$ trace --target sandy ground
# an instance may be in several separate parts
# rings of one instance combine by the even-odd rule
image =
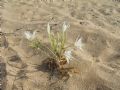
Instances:
[[[0,48],[0,55],[4,60],[7,66],[7,79],[6,90],[120,90],[120,1],[118,0],[1,0],[0,4],[1,4],[0,10],[1,12],[1,28],[2,32],[4,32],[7,39],[8,43],[5,49]],[[47,42],[46,26],[49,21],[52,26],[53,30],[59,30],[61,27],[63,21],[66,21],[70,23],[70,29],[68,32],[68,43],[73,43],[79,34],[83,39],[84,46],[82,51],[77,50],[76,53],[77,53],[76,60],[71,61],[70,64],[74,66],[79,70],[79,74],[72,74],[70,78],[66,81],[53,77],[49,80],[49,73],[43,71],[39,68],[42,61],[46,59],[46,55],[41,52],[37,53],[31,48],[28,45],[28,41],[24,38],[23,33],[25,30],[38,31],[37,35],[40,40],[45,43]]]

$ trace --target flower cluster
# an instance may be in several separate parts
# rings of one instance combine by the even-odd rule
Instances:
[[[30,41],[35,39],[36,37],[36,35],[37,31],[32,32],[28,31],[25,31],[24,34],[26,38],[26,39],[30,40]]]

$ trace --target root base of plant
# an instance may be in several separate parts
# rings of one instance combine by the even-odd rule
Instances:
[[[70,75],[73,73],[78,73],[77,70],[76,72],[74,67],[67,66],[66,64],[62,65],[59,65],[61,64],[55,61],[57,60],[50,59],[50,58],[44,62],[44,66],[45,65],[47,70],[50,71],[51,76],[55,76],[54,75],[58,77],[60,79],[64,79],[65,77],[65,81],[66,80],[70,79],[68,78],[72,76]]]

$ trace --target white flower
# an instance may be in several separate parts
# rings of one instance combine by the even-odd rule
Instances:
[[[48,22],[47,27],[47,31],[49,35],[50,33],[50,24]]]
[[[63,31],[64,33],[67,29],[68,28],[71,26],[65,22],[63,24]]]
[[[82,40],[82,38],[77,38],[75,42],[74,46],[81,50],[82,50],[83,45]]]
[[[72,54],[72,50],[67,50],[69,51],[65,51],[64,54],[65,57],[67,61],[68,64],[73,57]]]
[[[27,31],[24,32],[26,38],[29,40],[31,40],[35,39],[36,35],[36,31],[33,32]]]

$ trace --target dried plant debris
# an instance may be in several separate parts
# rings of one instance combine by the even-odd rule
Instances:
[[[70,65],[65,64],[64,60],[63,63],[59,64],[60,63],[55,60],[51,58],[47,58],[46,60],[43,60],[42,65],[39,67],[36,68],[40,68],[38,69],[46,72],[49,72],[50,76],[50,78],[53,78],[51,76],[55,76],[59,79],[63,79],[68,80],[69,78],[70,76],[71,78],[72,74],[78,74],[79,73],[79,69],[78,71],[75,67],[68,66]]]
[[[111,0],[114,2],[120,2],[120,0]]]
[[[3,61],[3,58],[0,57],[0,90],[5,90],[6,80],[6,65]]]
[[[0,47],[7,48],[8,47],[8,43],[6,39],[5,34],[2,32],[0,32]]]

